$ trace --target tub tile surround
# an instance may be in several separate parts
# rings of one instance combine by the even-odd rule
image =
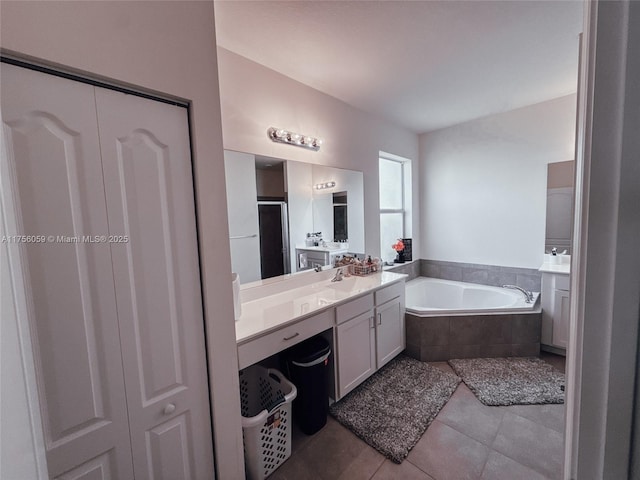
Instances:
[[[536,356],[540,353],[541,313],[539,309],[531,313],[490,315],[435,316],[426,318],[418,317],[409,313],[405,313],[406,343],[406,353],[414,358],[424,361],[443,361],[455,358],[498,357],[511,356]],[[541,273],[536,269],[532,269],[420,259],[400,266],[391,267],[390,271],[408,274],[408,281],[420,276],[500,287],[506,284],[513,284],[534,292],[541,292]]]
[[[515,284],[527,290],[537,292],[541,292],[541,273],[535,269],[464,263],[424,259],[420,259],[420,276],[423,276],[447,280],[460,281],[500,287],[506,284]]]
[[[470,358],[520,356],[538,356],[540,351],[541,313],[539,312],[519,314],[446,316],[436,317],[419,317],[409,313],[405,314],[406,342],[407,346],[406,353],[414,358],[427,362],[444,361],[455,358]]]
[[[407,280],[408,281],[415,279],[422,275],[421,269],[422,267],[422,260],[413,260],[413,261],[400,264],[396,264],[392,266],[385,267],[385,270],[391,271],[391,272],[404,274],[408,275]]]

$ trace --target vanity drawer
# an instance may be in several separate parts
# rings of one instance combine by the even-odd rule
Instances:
[[[340,324],[365,312],[372,309],[374,306],[373,294],[368,294],[344,304],[336,307],[336,323]]]
[[[334,323],[334,309],[330,309],[311,317],[310,317],[238,346],[238,354],[239,368],[242,369],[268,357],[317,334],[333,327]]]
[[[375,305],[381,305],[391,300],[404,294],[405,286],[405,282],[401,281],[396,283],[392,285],[381,289],[375,292]]]

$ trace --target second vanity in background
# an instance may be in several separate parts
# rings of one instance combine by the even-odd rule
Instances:
[[[236,323],[239,366],[242,369],[278,353],[312,336],[321,335],[330,343],[333,353],[330,364],[331,380],[329,392],[332,399],[337,400],[341,398],[402,351],[405,347],[404,309],[405,305],[405,275],[388,272],[382,272],[362,277],[346,277],[340,282],[330,282],[337,269],[330,269],[322,272],[305,272],[243,286],[241,291],[242,315]]]
[[[570,277],[570,255],[560,255],[551,263],[551,256],[546,254],[547,260],[539,270],[542,274],[541,302],[542,306],[542,322],[541,343],[543,349],[564,355],[566,351],[569,331],[569,315],[570,299],[569,295]]]
[[[318,267],[322,267],[335,264],[336,257],[344,255],[349,252],[348,248],[334,248],[318,246],[316,247],[296,247],[297,271],[301,271]]]

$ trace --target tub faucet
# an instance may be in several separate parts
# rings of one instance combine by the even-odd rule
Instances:
[[[532,292],[526,290],[521,287],[514,285],[503,285],[503,288],[514,289],[521,291],[525,296],[526,300],[525,299],[526,303],[532,303],[533,299],[533,295]]]
[[[316,265],[314,268],[315,271],[317,272],[321,272],[322,270],[322,266],[320,265]]]
[[[343,273],[342,268],[338,268],[338,269],[335,274],[331,281],[332,282],[342,281],[343,277]]]

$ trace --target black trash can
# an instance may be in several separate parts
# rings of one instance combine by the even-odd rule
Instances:
[[[329,370],[328,361],[331,351],[329,343],[323,337],[315,336],[287,350],[285,357],[287,371],[289,378],[297,388],[297,396],[293,403],[293,417],[300,428],[306,435],[312,435],[321,429],[326,423],[328,411],[328,376]]]

